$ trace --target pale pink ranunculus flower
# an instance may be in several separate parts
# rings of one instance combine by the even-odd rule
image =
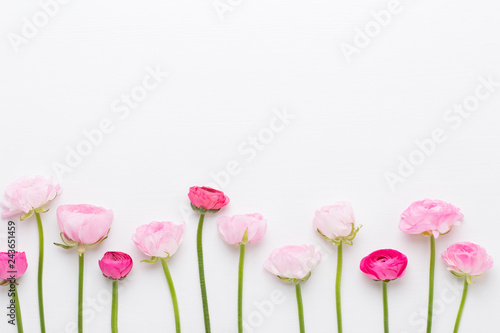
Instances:
[[[463,215],[460,211],[460,209],[450,204],[440,200],[425,199],[425,200],[413,202],[402,214],[399,226],[400,230],[410,234],[416,234],[433,235],[436,239],[441,235],[448,233],[454,225],[459,225]]]
[[[103,275],[110,279],[119,280],[124,278],[128,275],[131,270],[133,266],[133,262],[132,258],[128,254],[121,252],[114,251],[110,251],[105,253],[102,259],[98,263]]]
[[[61,187],[50,178],[46,178],[42,176],[38,175],[34,177],[22,177],[10,184],[5,191],[5,201],[1,204],[4,210],[1,214],[2,218],[9,218],[18,215],[24,215],[22,219],[29,217],[36,209],[39,213],[45,211],[45,206],[61,192]]]
[[[379,281],[390,281],[404,276],[408,261],[406,256],[400,252],[392,249],[382,249],[373,252],[361,260],[360,265],[361,271],[367,275],[371,279]]]
[[[14,251],[13,255],[6,252],[0,252],[0,279],[4,280],[8,280],[17,279],[23,275],[26,271],[28,266],[25,252],[20,252]],[[14,261],[14,267],[11,266]]]
[[[355,220],[353,208],[349,202],[339,202],[332,205],[322,207],[315,212],[315,217],[313,221],[313,226],[323,237],[336,243],[343,242],[350,243],[355,236],[358,230],[354,226]]]
[[[227,205],[230,201],[228,197],[221,191],[213,189],[214,188],[193,186],[189,190],[188,196],[192,204],[193,208],[200,209],[207,211],[216,211]]]
[[[468,242],[461,242],[452,244],[452,245],[440,255],[447,265],[449,270],[455,275],[460,277],[465,276],[468,282],[472,284],[471,277],[479,277],[485,274],[486,271],[492,268],[493,264],[493,259],[487,254],[485,249],[476,244]]]
[[[265,234],[267,227],[267,222],[261,214],[256,213],[254,214],[249,214],[237,215],[230,217],[222,217],[218,219],[218,230],[222,238],[229,244],[234,245],[250,243],[259,241]]]
[[[160,258],[169,258],[176,252],[183,238],[185,228],[185,224],[175,224],[171,222],[156,222],[156,221],[138,227],[132,237],[133,241],[141,252],[148,256]]]
[[[315,250],[314,245],[304,245],[296,246],[292,245],[275,249],[264,263],[264,268],[273,274],[284,280],[290,280],[294,282],[299,281],[304,281],[308,279],[312,271],[318,264],[321,260],[321,253]]]
[[[107,235],[113,220],[113,211],[104,208],[86,204],[72,204],[70,205],[62,205],[57,208],[57,215],[58,223],[61,231],[67,240],[81,244],[91,245],[102,241]]]

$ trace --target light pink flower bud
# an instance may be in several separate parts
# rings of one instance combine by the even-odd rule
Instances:
[[[193,209],[197,210],[201,210],[203,212],[210,211],[214,212],[220,209],[228,204],[230,200],[223,192],[207,187],[199,187],[195,186],[190,188],[188,196],[192,204]]]
[[[9,218],[18,215],[22,215],[21,220],[25,219],[31,216],[34,211],[41,212],[46,212],[45,206],[61,192],[61,187],[50,178],[46,178],[42,176],[36,176],[34,177],[22,177],[11,184],[6,188],[5,195],[5,202],[2,203],[2,207],[6,210],[1,214],[2,218]]]
[[[132,268],[133,264],[132,258],[128,254],[121,252],[116,252],[112,251],[110,252],[106,252],[101,260],[99,260],[99,266],[104,276],[105,276],[111,279],[119,280],[124,278],[128,275]]]
[[[433,235],[437,238],[441,235],[448,233],[454,225],[459,225],[463,215],[460,211],[460,209],[450,204],[440,200],[425,199],[425,200],[414,202],[402,213],[399,226],[400,230],[410,234],[416,234]]]
[[[261,214],[255,213],[257,214],[251,214],[237,215],[230,217],[222,217],[218,219],[218,229],[221,236],[228,244],[234,245],[250,243],[259,241],[265,234],[267,227],[267,221],[263,219]]]
[[[15,252],[10,254],[7,252],[0,252],[0,279],[5,280],[13,280],[17,279],[23,275],[26,271],[28,266],[25,252],[19,252]]]
[[[337,245],[341,243],[352,245],[352,241],[360,229],[354,226],[355,221],[354,214],[351,204],[348,202],[339,202],[332,205],[323,207],[316,211],[313,223],[314,228],[327,240],[332,241]]]
[[[295,283],[302,281],[306,281],[309,277],[312,271],[321,260],[321,253],[315,250],[314,246],[310,245],[302,245],[300,246],[286,246],[281,248],[275,249],[264,263],[264,268],[281,279],[287,281],[291,281]]]
[[[390,249],[382,249],[373,252],[361,260],[360,265],[360,269],[371,279],[379,281],[390,281],[404,276],[408,261],[405,255],[398,251]]]
[[[151,222],[151,223],[143,225],[137,228],[135,233],[131,238],[141,252],[148,256],[160,258],[169,258],[176,252],[179,246],[182,241],[185,228],[185,224],[175,224],[171,222]]]
[[[448,266],[448,270],[455,275],[460,277],[465,276],[468,282],[472,284],[471,277],[480,277],[485,274],[486,271],[492,268],[493,264],[493,259],[487,254],[485,249],[476,244],[468,242],[462,242],[453,244],[445,251],[441,254],[442,258]]]
[[[71,242],[92,245],[101,241],[106,238],[113,219],[113,212],[104,208],[85,204],[79,204],[77,205],[63,205],[58,207],[57,212],[57,217],[59,226],[65,238]]]

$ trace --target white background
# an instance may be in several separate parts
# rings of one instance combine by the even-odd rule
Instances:
[[[387,0],[298,1],[292,0],[223,2],[232,9],[220,15],[211,1],[72,1],[61,5],[46,22],[38,1],[1,2],[0,9],[0,75],[1,143],[0,190],[21,175],[41,174],[57,177],[55,166],[67,165],[68,151],[81,147],[86,154],[60,177],[64,191],[43,217],[46,240],[45,293],[47,330],[51,333],[71,332],[77,309],[77,253],[52,246],[60,238],[54,210],[59,204],[88,203],[113,209],[115,217],[109,239],[86,253],[85,300],[97,302],[85,325],[86,332],[110,332],[110,304],[105,294],[112,289],[109,281],[102,277],[97,262],[108,249],[131,253],[136,264],[120,290],[120,332],[162,332],[174,330],[172,305],[161,265],[138,263],[145,258],[129,239],[137,226],[157,219],[187,223],[184,243],[169,263],[178,293],[183,332],[203,332],[195,247],[197,216],[186,210],[188,187],[214,182],[213,175],[219,173],[219,186],[231,199],[231,204],[217,215],[260,212],[269,220],[268,233],[260,243],[248,246],[245,276],[245,319],[251,332],[298,332],[294,288],[266,272],[261,265],[273,248],[290,244],[314,243],[325,256],[303,288],[307,332],[335,332],[334,282],[336,251],[313,231],[311,223],[316,208],[342,200],[352,201],[359,224],[364,224],[353,245],[344,250],[343,301],[344,332],[383,332],[381,286],[364,276],[357,268],[362,257],[379,248],[395,248],[409,256],[407,276],[389,285],[391,332],[416,333],[423,330],[427,297],[428,237],[407,235],[398,230],[399,215],[413,201],[429,197],[445,200],[463,209],[464,223],[436,242],[438,255],[453,242],[468,240],[482,245],[500,263],[498,204],[500,197],[499,120],[500,88],[498,84],[467,118],[444,118],[455,103],[473,102],[482,78],[500,82],[499,1],[400,1],[397,13],[348,61],[341,49],[345,42],[353,46],[358,29],[377,28],[372,14],[392,7]],[[204,238],[207,282],[213,333],[236,333],[237,249],[225,244],[217,234],[215,215],[206,219]],[[500,291],[496,266],[470,288],[460,332],[497,332]],[[36,290],[37,231],[34,217],[17,224],[18,247],[28,254],[29,268],[19,285],[25,332],[39,332]],[[451,332],[458,307],[462,281],[447,272],[439,255],[436,267],[436,313],[433,332]],[[170,74],[126,115],[120,96],[138,92],[149,68]],[[401,159],[410,159],[422,164],[406,171],[392,189],[385,178],[388,172],[397,174]],[[437,128],[446,137],[423,157],[415,142],[430,138]],[[107,118],[113,127],[90,147],[84,133],[96,129]],[[6,288],[0,294],[0,331],[15,332],[3,312],[9,301]],[[281,303],[260,311],[255,302],[269,301],[275,291],[282,294]],[[285,125],[274,120],[276,110],[286,110],[295,117]],[[236,173],[223,180],[220,174],[232,160],[239,162]],[[248,140],[259,135],[266,143],[254,149]],[[38,28],[30,33],[26,25],[36,17]],[[16,48],[11,41],[24,35],[26,39]],[[4,225],[0,247],[7,250]],[[271,122],[280,128],[270,132]]]

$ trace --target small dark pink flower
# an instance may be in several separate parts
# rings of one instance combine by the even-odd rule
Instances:
[[[128,254],[121,252],[115,252],[106,252],[103,257],[99,262],[99,265],[102,272],[108,278],[117,280],[125,278],[128,275],[132,268],[133,264],[132,258]]]
[[[206,187],[200,187],[194,186],[190,188],[188,195],[193,207],[197,210],[216,211],[227,205],[230,201],[228,197],[221,191],[216,190],[212,188]]]
[[[390,249],[380,249],[382,250],[375,251],[362,259],[360,263],[360,270],[373,280],[382,281],[390,281],[401,277],[404,275],[408,260],[405,255],[398,251]]]

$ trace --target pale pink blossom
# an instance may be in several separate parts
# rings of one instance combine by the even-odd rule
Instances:
[[[310,245],[301,245],[299,246],[286,246],[281,248],[275,249],[264,263],[264,268],[273,274],[284,280],[290,280],[294,282],[307,280],[310,275],[312,270],[316,267],[321,260],[321,253],[315,250],[314,246]]]
[[[470,277],[479,277],[485,274],[486,271],[492,268],[493,264],[493,259],[487,254],[485,249],[476,244],[468,242],[461,242],[450,245],[441,255],[442,258],[448,266],[448,270],[457,276],[466,276],[470,284],[471,282]]]
[[[175,224],[171,222],[152,222],[138,227],[132,238],[133,241],[141,252],[148,256],[160,258],[169,258],[176,252],[179,246],[182,241],[185,228],[185,224]]]
[[[251,214],[237,215],[230,217],[222,217],[218,219],[218,230],[222,238],[229,244],[234,245],[250,243],[259,241],[265,234],[267,227],[267,222],[261,214],[255,213],[257,214]]]
[[[71,205],[63,205],[58,207],[57,212],[57,217],[59,226],[65,238],[71,242],[91,245],[102,241],[107,235],[113,220],[113,211],[100,207],[84,204]]]
[[[338,243],[343,242],[349,244],[351,244],[359,228],[355,228],[355,219],[353,209],[349,202],[339,202],[332,205],[322,207],[315,212],[315,217],[313,221],[313,227],[326,239]]]

